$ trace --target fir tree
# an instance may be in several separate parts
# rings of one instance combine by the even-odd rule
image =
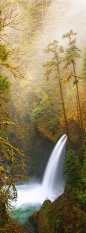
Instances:
[[[86,79],[86,47],[85,49],[83,62],[82,73],[84,79]]]
[[[54,40],[51,44],[50,42],[49,44],[45,50],[45,52],[49,53],[50,51],[53,55],[53,58],[51,59],[52,60],[43,65],[45,67],[47,67],[47,73],[46,71],[47,78],[48,78],[50,74],[54,71],[55,72],[54,77],[57,77],[59,81],[59,86],[61,98],[61,100],[63,111],[65,123],[66,135],[67,133],[69,147],[70,149],[70,140],[69,135],[68,124],[66,114],[65,105],[63,96],[62,83],[62,79],[60,75],[60,66],[63,60],[62,56],[61,55],[64,51],[63,47],[58,45],[58,41]]]
[[[73,70],[74,75],[75,79],[73,83],[75,86],[76,84],[77,100],[77,104],[78,120],[80,116],[80,124],[82,131],[83,141],[84,143],[84,135],[83,124],[82,115],[80,101],[79,92],[78,83],[78,79],[76,73],[76,58],[79,58],[80,56],[80,50],[76,45],[76,39],[72,39],[72,37],[73,37],[78,33],[74,33],[71,29],[68,33],[64,34],[62,38],[68,38],[69,40],[68,48],[66,49],[65,56],[64,60],[65,64],[64,68],[66,68],[72,64]]]

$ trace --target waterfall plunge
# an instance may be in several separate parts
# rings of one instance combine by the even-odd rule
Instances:
[[[20,185],[16,186],[18,195],[18,199],[16,204],[12,203],[14,204],[16,208],[22,208],[26,206],[33,206],[37,204],[40,205],[42,204],[44,200],[49,199],[53,202],[54,200],[64,192],[65,182],[63,167],[64,163],[64,159],[66,151],[66,146],[67,136],[65,135],[63,135],[57,143],[51,155],[45,171],[43,179],[42,184],[36,183],[31,183],[23,185]]]
[[[64,164],[64,160],[66,151],[66,146],[67,136],[65,135],[63,135],[57,143],[51,155],[45,171],[43,180],[42,185],[44,190],[45,188],[46,192],[47,194],[48,192],[51,196],[53,195],[57,196],[61,195],[64,191],[65,183],[64,172],[63,168]]]

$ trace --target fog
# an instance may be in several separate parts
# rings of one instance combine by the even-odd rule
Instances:
[[[14,57],[12,63],[19,64],[21,63],[22,70],[24,70],[24,79],[16,79],[10,74],[10,80],[12,84],[11,87],[11,98],[15,107],[16,107],[18,112],[20,102],[23,109],[22,102],[23,98],[27,100],[27,96],[29,91],[38,89],[38,86],[43,87],[45,81],[46,86],[46,78],[44,75],[45,69],[41,65],[50,59],[51,54],[45,54],[44,50],[48,44],[54,40],[59,40],[59,45],[63,45],[66,50],[66,48],[68,43],[68,39],[62,39],[63,34],[68,32],[72,29],[75,32],[77,32],[76,38],[76,42],[77,46],[81,49],[81,56],[83,59],[83,55],[86,44],[86,26],[85,28],[86,22],[86,1],[84,0],[56,0],[50,1],[46,11],[44,9],[43,17],[43,21],[40,28],[36,30],[36,32],[32,38],[31,35],[31,26],[32,21],[31,21],[28,9],[29,5],[32,1],[25,1],[25,5],[23,0],[21,1],[13,1],[9,0],[12,8],[12,2],[15,2],[15,8],[17,9],[17,13],[20,14],[20,19],[18,27],[19,31],[14,29],[12,27],[11,39],[11,46],[14,46],[15,54],[13,50]],[[78,72],[81,72],[82,60],[78,67]],[[8,31],[8,37],[11,30],[9,26],[4,30]],[[16,47],[19,47],[18,52],[19,50],[19,56],[16,51]],[[15,36],[16,34],[19,42],[15,41]],[[10,52],[10,53],[12,57],[12,52]],[[13,59],[11,57],[10,61]],[[12,39],[13,35],[13,41]],[[10,38],[9,41],[10,44]],[[15,22],[16,24],[16,19]],[[34,22],[35,24],[35,19]]]
[[[16,23],[16,18],[13,25],[18,27],[18,31],[16,28],[12,28],[8,26],[7,28],[3,27],[3,31],[6,35],[7,42],[11,43],[10,50],[8,62],[15,66],[19,65],[22,70],[24,78],[22,79],[20,71],[20,79],[13,76],[11,72],[5,71],[5,75],[8,76],[11,82],[11,89],[10,120],[16,123],[21,126],[26,130],[28,135],[24,139],[22,143],[18,136],[11,135],[11,139],[15,146],[20,146],[21,148],[24,142],[24,148],[26,153],[29,154],[28,149],[32,145],[31,137],[32,133],[35,141],[35,143],[33,147],[30,156],[30,162],[32,167],[36,163],[37,159],[39,160],[39,166],[43,161],[39,158],[45,156],[45,165],[46,163],[46,155],[49,151],[48,143],[56,142],[63,132],[58,129],[58,122],[60,118],[58,115],[56,120],[55,114],[58,114],[57,110],[62,112],[60,98],[59,96],[56,100],[56,104],[59,103],[55,110],[54,107],[55,112],[51,113],[51,107],[49,102],[48,109],[49,110],[47,113],[47,107],[43,106],[43,102],[42,101],[43,110],[43,114],[45,114],[45,120],[44,119],[44,115],[41,116],[42,120],[47,121],[46,125],[47,127],[48,123],[47,117],[50,122],[51,131],[55,132],[52,140],[47,135],[49,135],[50,131],[46,132],[46,126],[45,128],[45,136],[42,131],[42,135],[41,140],[37,131],[37,139],[36,141],[34,126],[30,129],[30,123],[34,123],[32,124],[35,125],[34,120],[31,120],[34,114],[34,110],[38,107],[41,109],[40,105],[41,101],[44,96],[40,94],[44,91],[44,95],[52,95],[59,90],[58,80],[54,80],[53,85],[50,78],[47,83],[44,73],[46,69],[41,66],[51,59],[52,55],[44,52],[44,50],[48,44],[54,40],[59,41],[59,45],[63,45],[65,50],[68,44],[68,39],[62,39],[63,34],[69,32],[71,29],[75,32],[77,32],[76,38],[76,42],[77,46],[81,49],[81,55],[82,59],[77,59],[77,69],[80,76],[81,72],[84,50],[86,45],[86,5],[86,1],[74,0],[53,0],[47,1],[48,3],[47,9],[40,13],[40,21],[36,21],[37,14],[34,13],[32,19],[29,10],[29,6],[32,1],[22,0],[23,1],[15,0],[7,0],[11,5],[12,8],[15,1],[15,8],[17,12],[18,16],[17,26]],[[65,88],[69,91],[69,96],[65,94],[65,99],[70,98],[71,106],[76,108],[75,100],[76,96],[76,92],[74,92],[73,81],[70,81],[69,86]],[[69,111],[70,106],[67,106],[68,102],[66,100],[66,109]],[[55,120],[55,124],[56,131],[52,130],[52,125],[54,129],[54,121],[51,119]],[[35,23],[38,23],[38,27],[34,27]],[[33,164],[33,159],[34,156],[36,160]],[[71,85],[71,92],[66,88],[70,88]],[[34,151],[37,151],[36,155],[34,155]],[[11,49],[11,48],[13,48],[13,55]],[[47,141],[47,137],[51,142]],[[38,144],[37,148],[34,146]],[[73,99],[72,96],[72,90],[73,92]],[[44,140],[42,143],[43,137],[44,136]],[[46,149],[45,146],[45,140],[46,142]],[[7,37],[11,34],[11,37]],[[81,80],[80,82],[79,82],[81,87]],[[59,135],[57,131],[60,131]],[[39,115],[41,114],[39,110]],[[46,1],[42,1],[45,3]],[[41,6],[41,0],[40,3]],[[41,126],[44,127],[44,125]]]
[[[29,41],[29,28],[30,22],[28,12],[28,7],[26,8],[24,4],[20,4],[20,1],[17,1],[17,5],[18,11],[23,17],[23,21],[20,21],[21,35],[19,30],[19,44],[21,53],[20,61],[21,59],[22,66],[24,69],[24,75],[25,79],[21,80],[13,78],[10,79],[13,84],[12,86],[11,84],[11,91],[12,99],[13,103],[16,97],[16,103],[17,101],[21,102],[23,97],[27,99],[27,94],[31,89],[35,90],[38,89],[38,84],[39,86],[43,85],[42,83],[47,79],[44,75],[45,70],[42,66],[43,63],[46,63],[47,60],[50,60],[50,54],[45,54],[44,50],[48,44],[49,43],[54,41],[52,40],[57,40],[59,41],[59,45],[63,45],[65,49],[69,41],[66,39],[62,39],[62,35],[72,29],[73,31],[77,33],[76,37],[77,45],[81,50],[81,56],[83,57],[84,50],[86,43],[86,26],[85,28],[86,22],[86,1],[84,0],[83,1],[77,0],[71,1],[73,0],[53,0],[49,6],[48,5],[47,11],[45,15],[45,30],[44,27],[39,28],[41,29],[37,32],[36,36]],[[81,67],[79,67],[80,71],[81,73]]]
[[[83,53],[85,47],[86,39],[85,34],[86,36],[86,26],[85,28],[86,22],[86,2],[85,0],[81,1],[75,0],[76,1],[65,0],[67,1],[61,0],[53,0],[49,7],[47,11],[47,20],[45,30],[45,32],[42,27],[38,35],[35,39],[33,43],[34,49],[35,52],[34,52],[30,63],[29,54],[29,48],[28,51],[26,50],[27,57],[28,57],[26,62],[27,64],[27,68],[30,75],[31,73],[31,80],[35,75],[35,69],[39,71],[38,72],[40,75],[40,70],[43,63],[44,61],[45,63],[47,59],[47,55],[44,53],[43,49],[45,49],[48,44],[54,40],[58,40],[60,45],[62,44],[62,45],[66,46],[68,42],[67,39],[62,39],[62,35],[67,32],[71,30],[71,29],[75,32],[77,32],[76,38],[77,40],[77,45],[82,51]],[[32,72],[32,67],[31,63],[33,62],[35,66],[35,67]],[[28,45],[28,40],[27,43]]]

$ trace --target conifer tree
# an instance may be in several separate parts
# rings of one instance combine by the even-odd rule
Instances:
[[[64,60],[65,64],[64,68],[66,68],[72,64],[74,76],[75,78],[74,85],[76,85],[77,99],[77,113],[79,114],[78,117],[79,118],[80,116],[80,123],[82,131],[83,143],[84,141],[84,135],[83,124],[82,115],[80,101],[79,92],[78,83],[78,79],[76,73],[76,58],[79,58],[80,56],[80,50],[76,45],[76,39],[72,39],[72,37],[73,37],[78,33],[74,33],[71,29],[68,33],[64,34],[62,38],[68,38],[69,40],[68,48],[66,49],[65,56]]]
[[[45,67],[47,67],[47,73],[46,71],[47,78],[48,78],[50,74],[54,71],[55,71],[54,77],[57,77],[59,81],[59,86],[61,98],[61,100],[63,111],[64,116],[65,124],[66,133],[68,138],[68,141],[69,149],[71,145],[70,144],[69,132],[68,128],[68,124],[66,114],[64,99],[63,95],[62,84],[62,79],[60,75],[60,66],[63,60],[62,56],[61,55],[64,51],[63,47],[58,45],[58,41],[54,40],[53,42],[48,44],[47,48],[45,50],[46,54],[47,53],[51,52],[53,55],[52,59],[50,59],[52,60],[43,65]]]
[[[0,228],[4,226],[8,221],[9,219],[8,208],[10,204],[10,200],[13,200],[17,198],[17,192],[14,181],[15,177],[25,180],[26,178],[17,174],[16,177],[13,173],[14,170],[16,165],[16,160],[21,161],[22,166],[24,167],[24,154],[17,148],[11,144],[8,138],[8,133],[13,126],[15,126],[15,124],[11,122],[9,122],[9,108],[8,106],[10,98],[10,82],[9,82],[7,77],[3,77],[2,72],[1,74],[2,69],[2,66],[6,67],[9,69],[10,67],[10,72],[12,72],[12,67],[9,63],[8,65],[7,61],[9,53],[7,49],[7,42],[5,46],[2,39],[0,42]],[[0,23],[1,27],[0,28],[0,34],[1,32],[3,23],[2,25],[2,23],[4,20],[5,19],[1,17],[2,6],[1,5],[0,14]],[[4,187],[3,189],[3,185],[4,183]],[[19,71],[17,70],[16,70],[17,72]]]
[[[31,32],[29,32],[31,39],[34,38],[34,37],[38,31],[40,31],[43,27],[44,32],[45,31],[45,27],[46,15],[47,9],[48,7],[51,2],[51,0],[45,0],[47,1],[43,0],[34,1],[36,0],[34,0],[29,6],[28,11],[29,9],[29,16],[30,24]]]
[[[83,78],[86,79],[86,49],[85,47],[84,56],[83,63],[82,72]]]

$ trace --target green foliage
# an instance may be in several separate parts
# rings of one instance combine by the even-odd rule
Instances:
[[[23,152],[19,150],[19,149],[12,145],[11,140],[10,142],[8,136],[9,128],[10,128],[16,124],[10,122],[9,119],[9,110],[10,90],[10,83],[7,78],[8,77],[3,77],[3,76],[0,72],[0,229],[9,222],[9,217],[8,208],[11,208],[10,203],[11,200],[16,200],[17,196],[17,191],[15,185],[15,179],[20,179],[24,181],[28,179],[24,176],[17,173],[17,175],[14,174],[14,171],[16,166],[16,162],[17,160],[20,164],[21,162],[21,166],[24,170],[25,163],[24,165],[24,156]],[[5,65],[12,73],[12,67],[8,64],[3,62],[6,61],[8,57],[8,53],[6,48],[5,45],[4,45],[0,43],[0,66]],[[4,2],[5,6],[2,8],[8,7],[8,4],[5,4],[5,2]],[[18,69],[15,70],[18,72]],[[10,15],[9,18],[10,19],[11,19]],[[7,16],[8,18],[8,13]],[[1,26],[1,21],[0,24]],[[0,14],[1,16],[1,12]]]
[[[63,110],[64,120],[65,124],[65,128],[68,139],[68,144],[70,149],[71,148],[69,134],[68,123],[67,119],[65,106],[63,94],[62,82],[63,80],[60,74],[61,72],[61,66],[64,59],[63,59],[62,55],[64,52],[64,51],[63,47],[58,45],[58,41],[54,40],[53,43],[49,43],[46,49],[45,48],[45,52],[49,53],[50,52],[52,53],[52,57],[51,61],[50,61],[43,65],[45,67],[47,67],[46,75],[48,80],[49,77],[51,73],[52,74],[53,72],[53,77],[58,79],[59,88],[59,92],[57,92],[57,94],[60,93],[62,106]]]
[[[49,61],[45,64],[42,65],[45,67],[47,67],[48,71],[48,75],[53,71],[57,70],[58,71],[59,68],[59,66],[63,60],[62,56],[61,56],[64,51],[63,47],[58,45],[60,43],[58,41],[54,40],[53,42],[48,44],[46,49],[43,50],[47,53],[51,52],[53,57],[51,60],[52,61]],[[57,74],[59,73],[57,71]]]
[[[84,56],[83,63],[82,72],[83,78],[85,78],[86,80],[86,49],[85,47]]]
[[[34,0],[34,3],[32,0],[31,4],[29,4],[28,10],[30,23],[30,27],[29,36],[30,34],[29,38],[31,38],[31,40],[36,36],[37,36],[38,33],[44,25],[46,21],[46,18],[45,17],[47,9],[50,4],[51,0],[47,0],[47,4],[45,1],[37,0],[39,1]]]
[[[85,233],[86,231],[85,223],[86,219],[86,213],[85,211],[86,209],[82,208],[82,204],[81,206],[80,203],[75,201],[76,202],[72,201],[72,195],[73,195],[70,191],[70,193],[63,192],[65,193],[62,195],[56,200],[52,203],[48,204],[50,203],[46,201],[45,209],[41,208],[36,215],[36,219],[35,220],[38,231],[43,233],[48,232],[57,233],[55,232],[64,233],[62,232],[68,233],[77,232],[77,233],[81,232]]]
[[[77,198],[82,204],[86,205],[86,146],[85,144],[84,156],[83,163],[81,171],[80,187],[79,193],[77,194]]]
[[[84,158],[82,166],[82,169],[77,155],[75,151],[71,150],[68,151],[65,158],[64,169],[66,180],[67,178],[66,188],[63,195],[62,195],[56,200],[52,203],[49,202],[49,200],[44,202],[40,210],[37,215],[37,219],[36,225],[37,223],[37,229],[43,229],[43,233],[44,231],[45,233],[48,226],[48,231],[54,233],[58,232],[61,233],[66,232],[64,233],[73,232],[81,232],[85,233],[86,231],[85,223],[86,221],[86,147],[84,153]],[[42,220],[43,219],[45,220],[44,224],[45,228],[41,228]]]
[[[8,220],[8,216],[7,207],[8,203],[7,202],[7,194],[2,188],[0,184],[0,227],[6,224]],[[1,176],[1,172],[0,174]]]
[[[45,211],[48,210],[51,204],[51,201],[49,200],[45,200],[41,208],[44,212]]]
[[[73,33],[73,30],[70,30],[70,32],[64,34],[62,38],[68,38],[66,37],[70,38],[72,36],[76,35],[78,33]]]
[[[69,40],[68,48],[66,49],[64,61],[65,61],[65,65],[64,68],[66,68],[70,65],[73,64],[74,66],[75,62],[75,59],[78,57],[80,57],[80,50],[76,45],[76,39],[72,39],[72,36],[74,36],[78,33],[74,33],[73,30],[69,30],[71,31],[69,32],[65,34],[64,34],[62,38],[68,38]]]
[[[78,192],[77,198],[82,204],[86,205],[86,192],[85,194],[82,190],[79,194]]]
[[[9,107],[7,106],[9,106],[10,94],[10,85],[11,85],[7,78],[4,78],[0,73],[0,134],[1,138],[4,132],[5,129],[5,132],[7,127],[5,123],[4,125],[3,122],[7,120],[7,116],[9,115],[8,113],[9,109],[8,111]]]
[[[5,46],[1,44],[0,45],[0,59],[1,61],[5,61],[8,57],[8,53],[9,54],[6,50]]]
[[[72,65],[73,73],[75,74],[73,74],[69,77],[74,76],[75,78],[75,82],[74,80],[73,84],[76,85],[77,100],[76,99],[77,108],[78,124],[81,124],[82,135],[83,139],[83,144],[84,142],[84,134],[83,123],[82,114],[80,100],[79,93],[78,82],[78,78],[77,78],[78,76],[76,74],[76,58],[80,57],[80,50],[76,45],[76,39],[72,39],[73,36],[77,34],[75,33],[71,30],[70,31],[70,32],[63,35],[63,38],[68,38],[69,40],[68,48],[66,48],[66,50],[64,60],[65,63],[64,68],[66,68],[67,70],[68,66]],[[80,121],[79,123],[79,119],[80,117]],[[79,108],[79,112],[78,110]]]
[[[68,151],[65,158],[64,167],[65,176],[67,180],[66,189],[66,190],[69,194],[70,192],[74,195],[76,196],[77,200],[81,201],[79,202],[86,205],[86,150],[85,148],[84,157],[84,158],[82,162],[82,168],[81,166],[81,162],[80,163],[77,155],[76,152],[75,152],[72,150]],[[81,157],[80,160],[81,161]]]
[[[56,222],[56,232],[58,233],[60,225],[60,219],[57,219]]]
[[[0,91],[3,92],[9,90],[10,88],[11,83],[9,82],[7,76],[5,79],[0,73]]]
[[[9,131],[10,124],[2,121],[6,120],[7,116],[5,116],[5,112],[2,112],[0,115],[0,226],[2,226],[6,224],[8,222],[9,218],[8,209],[10,206],[10,200],[16,200],[17,196],[17,191],[15,185],[15,180],[20,179],[24,181],[25,181],[28,179],[23,175],[18,174],[18,170],[16,175],[15,176],[14,171],[16,167],[16,162],[17,162],[22,165],[21,166],[23,171],[24,167],[24,154],[17,148],[12,145],[9,141],[7,136],[7,132]],[[4,101],[2,106],[3,108],[4,106]],[[6,101],[6,106],[7,104],[7,99]],[[4,93],[5,95],[5,90]],[[4,189],[3,187],[4,184]]]
[[[79,179],[80,179],[79,168],[79,160],[77,155],[75,151],[71,150],[69,150],[66,155],[64,163],[64,169],[65,177],[67,180],[66,189],[68,192],[72,192],[74,194],[78,187]]]
[[[60,128],[60,123],[59,125],[60,121],[59,116],[55,115],[57,114],[55,107],[52,112],[51,106],[49,101],[46,101],[47,98],[48,100],[48,96],[45,92],[41,92],[41,94],[39,96],[38,101],[39,99],[39,104],[36,103],[36,107],[35,105],[34,108],[31,114],[31,124],[34,125],[35,129],[34,129],[35,131],[36,133],[36,128],[38,129],[41,134],[42,132],[42,135],[50,140],[55,141],[56,141],[58,135],[58,131],[62,130]]]

